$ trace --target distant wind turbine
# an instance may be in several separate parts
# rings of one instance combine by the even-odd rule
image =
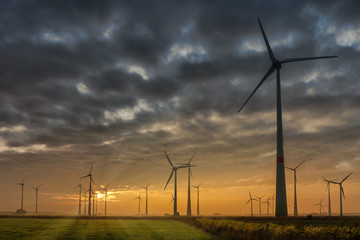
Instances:
[[[329,180],[325,179],[322,175],[321,177],[325,180],[323,181],[327,182],[326,188],[325,191],[328,191],[328,205],[325,206],[328,206],[328,215],[331,216],[331,205],[330,190],[330,184],[331,182],[336,180],[337,179]]]
[[[296,169],[305,162],[305,160],[303,161],[294,168],[285,167],[288,169],[293,171],[294,173],[294,216],[298,216],[297,200],[296,187],[297,178],[296,177]]]
[[[272,214],[274,217],[274,207],[275,209],[274,203],[275,197],[274,199],[274,194],[273,194],[270,199],[271,201],[272,199]]]
[[[146,192],[146,201],[145,214],[147,217],[148,213],[148,188],[150,185],[150,184],[149,182],[147,186],[142,186],[142,188],[144,188]]]
[[[249,198],[248,203],[247,201],[245,205],[247,205],[250,201],[251,209],[251,216],[253,216],[253,202],[251,201],[259,201],[257,199],[252,197],[251,194],[250,190],[249,189],[249,193],[250,199]]]
[[[84,191],[84,215],[86,215],[86,207],[87,195],[87,191]]]
[[[38,211],[38,193],[39,187],[43,184],[40,184],[40,185],[36,187],[32,186],[31,186],[34,190],[35,188],[36,194],[36,202],[35,211],[35,215],[37,215]]]
[[[274,54],[269,43],[266,35],[261,24],[260,19],[257,19],[265,42],[270,59],[272,64],[264,76],[246,100],[239,110],[239,112],[242,110],[249,100],[268,77],[276,70],[277,79],[276,83],[277,95],[277,150],[276,191],[276,217],[283,217],[288,216],[286,194],[285,174],[284,167],[283,137],[282,124],[281,92],[280,79],[280,73],[281,65],[285,63],[297,62],[301,61],[312,60],[327,58],[333,58],[338,56],[305,57],[303,58],[277,59]]]
[[[340,216],[343,216],[343,211],[342,200],[342,196],[343,196],[345,200],[345,198],[344,189],[343,191],[342,183],[354,172],[352,172],[344,178],[341,182],[338,182],[330,181],[330,183],[337,184],[340,186]]]
[[[271,198],[270,199],[270,195],[267,200],[262,202],[263,203],[265,203],[267,207],[267,216],[269,216],[269,206],[271,206],[269,202]]]
[[[109,183],[102,189],[100,189],[105,191],[105,217],[107,214],[107,202],[108,188]]]
[[[202,181],[200,184],[196,186],[192,185],[193,187],[197,189],[197,216],[199,216],[199,189],[202,184]]]
[[[169,206],[173,203],[174,199],[175,199],[172,192],[171,193],[172,199],[169,204]]]
[[[195,167],[195,165],[191,165],[190,163],[194,157],[196,153],[193,154],[193,155],[187,163],[183,163],[180,165],[187,166],[188,168],[188,194],[187,211],[187,216],[191,216],[191,197],[190,193],[191,195],[190,186],[190,177],[192,177],[191,167]]]
[[[172,171],[166,184],[164,188],[164,190],[165,190],[168,184],[172,177],[174,172],[175,172],[174,183],[174,216],[178,216],[177,207],[177,170],[182,168],[186,168],[189,166],[174,166],[172,163],[165,150],[164,151],[165,155],[168,161],[172,168]]]
[[[18,185],[20,185],[22,190],[21,199],[21,209],[23,212],[23,194],[24,184],[25,176],[20,184],[19,182]]]
[[[82,194],[81,193],[82,189],[81,180],[78,186],[77,184],[77,186],[73,189],[79,188],[79,202],[78,215],[81,215],[81,200]]]
[[[323,207],[322,202],[322,198],[321,201],[317,204],[315,204],[315,206],[319,206],[320,211],[320,215],[323,213],[321,211]]]
[[[137,197],[133,199],[138,199],[138,214],[140,217],[140,203],[142,199],[141,196],[141,191],[138,196],[139,197]]]
[[[260,197],[255,196],[255,198],[257,198],[259,202],[259,214],[261,217],[261,199],[266,195],[264,195]]]
[[[88,208],[88,214],[90,217],[91,213],[91,206],[92,190],[92,183],[94,183],[92,176],[92,172],[93,166],[94,163],[92,163],[90,170],[88,175],[82,177],[80,178],[84,178],[89,177],[89,193]]]

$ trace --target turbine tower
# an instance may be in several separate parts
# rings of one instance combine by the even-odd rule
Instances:
[[[19,182],[18,185],[20,185],[22,189],[21,200],[21,209],[20,207],[21,211],[24,211],[23,208],[23,196],[24,182],[25,176],[20,184]]]
[[[261,199],[266,195],[264,195],[260,197],[255,196],[255,198],[257,198],[259,202],[259,214],[261,217]]]
[[[102,190],[106,191],[105,192],[105,217],[107,214],[107,202],[108,188],[109,183],[108,183],[105,188],[101,189]]]
[[[79,185],[77,185],[74,189],[78,188],[79,186],[79,202],[78,215],[81,215],[81,195],[82,197],[81,192],[82,188],[81,181],[81,179]]]
[[[251,201],[259,201],[257,199],[252,197],[251,194],[250,190],[249,189],[249,193],[250,199],[248,201],[247,203],[246,201],[246,205],[245,203],[246,206],[250,201],[251,205],[250,203],[251,207],[251,216],[253,216],[253,202]]]
[[[138,199],[138,214],[140,217],[140,203],[142,199],[141,196],[141,191],[138,196],[139,197],[137,197],[133,199]]]
[[[192,185],[193,187],[197,189],[197,216],[199,216],[199,189],[202,183],[202,181],[200,184],[196,186]]]
[[[352,172],[344,178],[341,182],[338,182],[330,181],[330,183],[337,184],[340,186],[340,216],[343,216],[343,209],[342,202],[342,198],[343,196],[345,200],[345,196],[344,191],[342,185],[342,183],[354,172]]]
[[[297,180],[296,175],[296,169],[303,163],[304,163],[305,160],[303,161],[294,168],[285,167],[288,169],[293,171],[294,173],[294,216],[298,216],[297,200],[296,184]]]
[[[322,198],[318,204],[315,204],[315,206],[319,206],[320,211],[320,215],[323,213],[321,211],[323,207],[322,202]]]
[[[41,184],[37,187],[31,186],[32,188],[36,190],[36,202],[35,211],[35,215],[37,215],[38,209],[38,193],[39,187],[43,184]]]
[[[150,183],[146,186],[142,186],[142,189],[143,187],[146,191],[146,201],[145,214],[147,217],[148,213],[148,188],[150,184]]]
[[[328,191],[328,205],[324,205],[327,206],[328,206],[328,215],[331,216],[331,203],[330,198],[331,200],[330,195],[330,184],[331,182],[336,180],[337,179],[329,180],[326,179],[322,176],[321,176],[327,183],[325,191]]]
[[[192,177],[191,167],[195,167],[195,165],[191,165],[190,163],[194,157],[196,153],[193,154],[193,155],[187,163],[183,163],[180,165],[187,166],[188,168],[188,194],[187,211],[187,216],[191,216],[191,203],[190,182],[190,177]]]
[[[166,184],[164,188],[164,190],[165,190],[168,184],[172,177],[174,172],[175,172],[174,183],[174,216],[178,216],[179,215],[177,211],[177,170],[181,168],[186,168],[189,166],[174,166],[172,163],[165,150],[164,151],[165,155],[168,161],[172,168],[172,171]]]
[[[84,215],[86,215],[86,203],[87,195],[87,191],[84,191]]]
[[[90,170],[88,175],[82,177],[80,178],[84,178],[89,177],[89,193],[88,208],[88,214],[90,217],[91,213],[91,206],[92,190],[92,183],[94,183],[92,176],[92,172],[93,166],[94,163],[92,163]]]
[[[282,126],[282,118],[281,97],[280,74],[281,65],[285,63],[297,62],[302,61],[338,57],[336,56],[331,56],[311,57],[299,58],[283,59],[281,60],[276,58],[271,48],[265,33],[261,24],[260,19],[257,19],[265,42],[270,59],[272,63],[270,67],[264,76],[246,100],[239,110],[239,112],[242,110],[249,100],[268,77],[276,70],[277,82],[276,80],[277,98],[277,153],[276,184],[276,217],[284,217],[288,216],[286,194],[285,174],[284,167],[283,135]]]

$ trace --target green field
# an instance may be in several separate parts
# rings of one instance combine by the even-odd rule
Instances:
[[[65,240],[78,239],[92,239],[96,240],[107,239],[160,239],[164,240],[197,239],[206,240],[215,239],[211,235],[184,223],[179,221],[169,220],[150,220],[138,219],[134,220],[118,219],[60,219],[14,218],[2,218],[0,221],[0,239],[13,240],[32,239],[40,240],[61,239]]]

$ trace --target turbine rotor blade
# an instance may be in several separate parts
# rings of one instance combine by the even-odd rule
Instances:
[[[174,166],[168,156],[165,150],[164,151],[165,155],[168,161],[173,168],[174,168]]]
[[[250,198],[246,203],[245,205],[247,205],[251,200]]]
[[[305,160],[303,161],[294,168],[295,169],[296,169],[302,164],[307,160]]]
[[[310,57],[298,58],[294,58],[284,59],[280,61],[280,63],[284,63],[297,62],[301,61],[314,60],[319,59],[332,58],[336,58],[339,56],[320,56],[318,57]]]
[[[196,151],[188,162],[189,165],[190,163],[196,154]]]
[[[240,112],[247,103],[249,100],[254,94],[257,90],[262,84],[275,70],[274,66],[271,66],[264,76],[253,91],[250,95],[246,100],[239,110],[238,112]]]
[[[93,161],[90,169],[90,172],[89,173],[91,174],[93,167],[94,162]]]
[[[167,186],[173,175],[174,170],[173,169],[168,180],[164,188],[164,190],[165,190]]]
[[[193,177],[192,172],[190,166],[189,168],[190,176]]]
[[[343,187],[340,185],[340,190],[345,200],[345,196]]]
[[[263,37],[265,42],[269,55],[270,58],[272,62],[276,60],[276,58],[275,58],[269,43],[266,35],[263,28],[259,18],[258,17],[258,21]]]
[[[341,182],[341,183],[345,181],[353,172],[352,172],[344,178]]]

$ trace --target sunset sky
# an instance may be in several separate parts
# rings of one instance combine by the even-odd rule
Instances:
[[[192,184],[204,183],[200,189],[200,213],[205,214],[243,215],[250,214],[250,205],[245,205],[250,189],[254,195],[272,195],[275,191],[276,143],[276,103],[274,74],[265,82],[239,115],[237,111],[271,65],[257,20],[259,16],[276,57],[283,58],[336,55],[340,58],[284,64],[281,68],[285,166],[292,167],[305,160],[297,172],[298,209],[300,214],[319,212],[317,204],[322,199],[327,204],[326,184],[320,176],[340,180],[353,171],[353,175],[343,184],[345,192],[344,213],[360,213],[360,80],[360,6],[357,0],[331,1],[148,1],[38,1],[4,0],[0,4],[0,211],[13,212],[20,207],[21,188],[18,184],[25,175],[24,210],[34,211],[35,190],[30,187],[42,184],[39,191],[39,212],[77,214],[79,178],[88,174],[92,161],[96,190],[109,183],[110,201],[108,207],[109,214],[137,214],[137,198],[141,186],[151,183],[149,190],[149,214],[172,213],[171,194],[174,185],[172,180],[164,191],[171,169],[164,155],[164,149],[175,163],[186,162],[195,153]],[[186,214],[187,171],[180,168],[178,181],[179,195],[178,207],[180,214]],[[286,170],[287,195],[289,214],[293,214],[293,173]],[[331,185],[332,212],[339,213],[339,186]],[[192,212],[196,212],[196,191],[192,189]],[[99,198],[98,213],[104,213],[103,199]],[[253,213],[259,213],[257,203]]]

